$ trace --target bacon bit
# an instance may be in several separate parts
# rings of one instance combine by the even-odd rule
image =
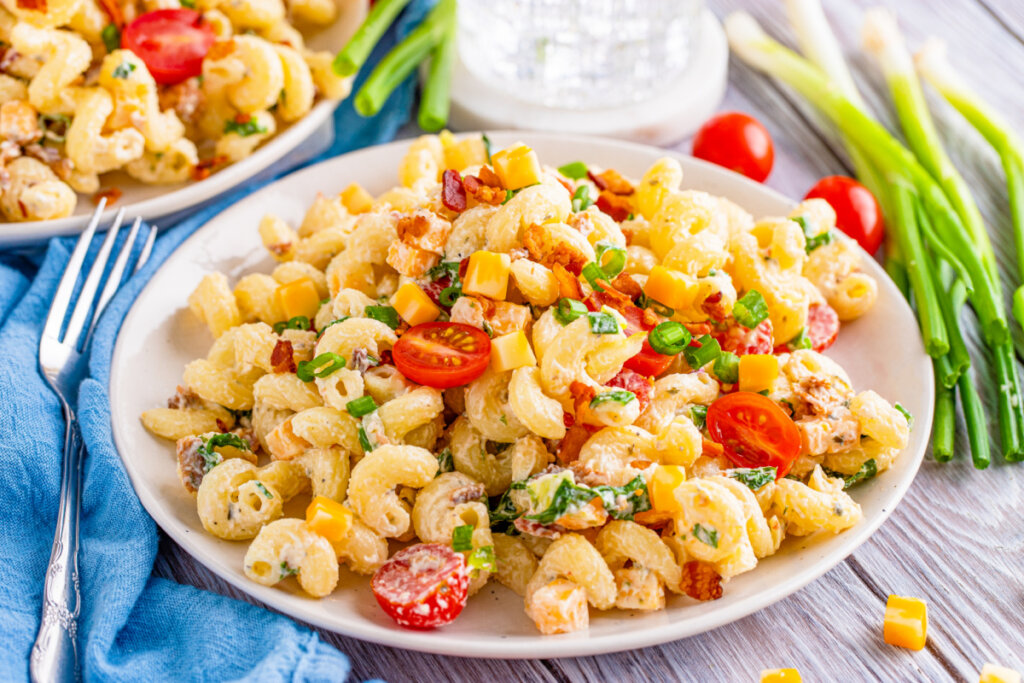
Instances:
[[[633,226],[624,224],[619,226],[624,236],[626,241],[626,245],[629,246],[633,244],[635,235],[635,230]],[[627,218],[628,221],[628,215]]]
[[[577,230],[584,236],[589,235],[595,228],[592,218],[587,212],[578,212],[570,215],[566,222],[571,227]]]
[[[292,242],[287,242],[285,243],[279,243],[267,246],[267,249],[277,256],[282,256],[286,254],[292,247]]]
[[[237,113],[234,117],[234,122],[238,124],[243,125],[249,123],[252,119],[252,115],[248,113]]]
[[[524,233],[523,244],[532,259],[551,269],[556,264],[561,265],[577,276],[588,261],[584,253],[571,245],[561,241],[553,242],[547,230],[536,224],[531,224]]]
[[[206,179],[211,175],[216,167],[227,162],[227,157],[223,155],[219,155],[208,159],[200,160],[193,170],[192,175],[194,180],[199,181]]]
[[[563,423],[566,428],[572,427],[575,423],[575,419],[573,415],[567,411],[563,411]]]
[[[731,314],[731,308],[723,303],[724,296],[721,292],[716,292],[705,299],[700,308],[709,316],[713,319],[719,321],[725,321]]]
[[[628,297],[629,299],[634,300],[643,294],[642,288],[631,275],[625,272],[622,272],[614,278],[610,284],[614,289]]]
[[[25,147],[25,154],[54,167],[59,165],[65,165],[73,167],[69,159],[61,158],[61,153],[59,149],[51,147],[47,147],[37,144],[30,144]],[[54,168],[55,172],[60,173],[59,168]],[[63,164],[59,162],[67,162]]]
[[[197,78],[190,78],[177,84],[162,88],[159,94],[160,110],[172,109],[184,123],[195,123],[197,112],[205,106],[205,96],[199,87]]]
[[[555,178],[566,190],[570,195],[574,195],[575,189],[571,183],[567,180],[559,176]]]
[[[724,447],[720,444],[705,438],[702,441],[702,455],[709,457],[719,457],[725,454]]]
[[[587,175],[590,180],[596,185],[599,191],[603,191],[607,189],[607,181],[603,178],[601,174],[595,174],[593,171],[588,169]]]
[[[590,408],[590,402],[596,395],[596,390],[588,385],[575,381],[570,384],[570,393],[574,400],[575,421],[581,425],[586,424],[599,425]]]
[[[485,494],[485,489],[482,483],[474,483],[459,488],[453,491],[450,495],[449,499],[452,505],[459,505],[467,502],[480,500]]]
[[[637,459],[639,460],[634,460],[629,463],[629,466],[639,470],[645,469],[653,464],[651,461],[644,459]]]
[[[601,192],[596,202],[596,206],[615,221],[621,222],[627,219],[632,212],[632,208],[631,203],[627,196],[618,195],[606,190]]]
[[[527,258],[529,255],[526,249],[516,247],[509,250],[508,253],[510,257],[510,261],[513,262],[525,258]]]
[[[562,265],[556,263],[550,268],[558,281],[560,297],[565,297],[575,299],[581,299],[583,295],[582,289],[578,278],[563,267]]]
[[[522,533],[542,538],[557,539],[566,531],[553,525],[542,525],[535,521],[520,517],[513,521],[513,526]]]
[[[466,191],[459,173],[453,169],[444,170],[442,177],[442,202],[447,209],[461,213],[467,209],[467,198]]]
[[[653,379],[636,372],[627,368],[623,368],[617,375],[607,382],[606,386],[624,389],[632,392],[636,397],[639,403],[641,414],[645,411],[650,402],[653,392]]]
[[[21,199],[17,199],[17,204],[20,212],[23,218],[27,218],[28,214],[27,207]]]
[[[234,52],[236,46],[233,39],[227,39],[229,40],[215,42],[210,48],[207,54],[206,58],[212,60],[217,60],[222,59]]]
[[[459,265],[458,274],[460,279],[464,279],[468,271],[469,257],[466,257],[459,261]]]
[[[691,334],[694,339],[707,334],[711,334],[712,328],[708,323],[683,323],[684,325]]]
[[[722,597],[723,591],[721,584],[721,577],[710,564],[700,561],[690,561],[682,565],[682,578],[679,589],[687,595],[700,601],[707,601],[716,600]]]
[[[112,23],[116,25],[121,30],[125,25],[125,20],[124,15],[120,6],[116,0],[99,0],[99,3],[110,19]],[[46,0],[42,0],[44,4]]]
[[[463,184],[465,191],[477,201],[483,203],[494,205],[500,205],[505,201],[506,193],[504,189],[493,187],[486,184],[477,176],[468,175],[463,178]]]
[[[479,180],[487,186],[494,188],[505,189],[498,175],[488,166],[482,166],[479,172]]]
[[[195,493],[201,484],[205,471],[203,459],[197,454],[203,440],[193,435],[177,440],[176,445],[176,452],[179,476],[185,488],[191,493]]]
[[[656,529],[661,529],[667,527],[669,523],[673,521],[673,516],[669,513],[661,511],[649,510],[639,512],[634,514],[634,521],[639,524]]]
[[[188,409],[198,407],[201,403],[201,399],[191,388],[181,385],[177,385],[176,392],[167,402],[167,407],[173,409]]]
[[[564,465],[577,460],[583,445],[591,437],[591,432],[577,424],[569,428],[565,436],[561,441],[557,454],[558,461]]]
[[[422,237],[431,227],[430,221],[427,216],[419,213],[402,215],[398,220],[396,226],[397,236],[402,240],[406,242],[412,242],[414,238]]]
[[[291,341],[281,339],[277,341],[271,355],[271,363],[273,371],[278,374],[285,373],[294,373],[297,368],[294,358],[294,351]]]
[[[18,9],[46,12],[48,8],[47,4],[47,0],[17,0],[16,5]]]
[[[596,281],[602,286],[603,291],[595,291],[589,296],[585,302],[590,310],[599,312],[603,305],[614,309],[625,316],[628,321],[632,315],[627,315],[627,312],[633,313],[632,309],[641,310],[633,304],[632,299],[616,289],[605,280],[600,279]]]
[[[94,194],[92,200],[95,205],[98,205],[102,199],[106,198],[108,208],[120,199],[123,195],[123,191],[116,187],[110,187]]]
[[[588,172],[588,176],[597,184],[600,190],[609,192],[615,195],[623,196],[627,196],[634,193],[634,187],[630,182],[614,169],[607,169],[595,177]]]

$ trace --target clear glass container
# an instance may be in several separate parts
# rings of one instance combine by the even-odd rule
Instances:
[[[459,0],[458,44],[461,60],[478,78],[506,89],[518,99],[558,108],[579,109],[599,109],[648,99],[664,84],[680,74],[687,65],[698,27],[704,0]]]

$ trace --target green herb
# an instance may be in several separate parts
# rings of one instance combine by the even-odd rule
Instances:
[[[509,202],[515,194],[514,191],[510,190],[506,190],[506,194],[504,200],[502,201],[502,205],[503,205]]]
[[[373,305],[365,307],[364,316],[382,322],[387,325],[392,329],[397,329],[401,323],[400,318],[395,308],[391,306],[382,306]]]
[[[473,550],[466,560],[467,565],[471,570],[492,572],[496,571],[496,559],[493,545],[488,545]]]
[[[506,415],[504,413],[500,414],[499,419],[502,423],[503,424],[507,425],[508,423]]]
[[[829,469],[824,469],[825,474],[832,478],[841,478],[844,482],[844,489],[848,489],[856,484],[870,479],[876,476],[878,472],[875,459],[869,459],[863,463],[860,469],[854,474],[847,476]]]
[[[638,306],[641,308],[649,308],[656,314],[666,317],[671,317],[675,314],[675,310],[656,300],[650,298],[643,294],[643,305]]]
[[[695,425],[699,430],[703,430],[706,422],[706,418],[708,407],[703,405],[695,405],[691,407],[691,418]]]
[[[494,332],[492,327],[485,319],[482,323],[482,329],[489,337],[494,338]]]
[[[296,372],[299,379],[305,382],[311,382],[316,378],[322,378],[328,376],[338,370],[342,369],[345,365],[345,359],[337,354],[332,352],[326,352],[319,355],[310,361],[299,361]]]
[[[371,413],[377,409],[377,405],[371,396],[365,395],[346,403],[346,408],[350,415],[356,418],[360,418]]]
[[[734,384],[738,382],[739,357],[735,354],[724,350],[715,360],[712,369],[713,374],[717,377],[719,381],[728,384]]]
[[[214,435],[208,438],[203,440],[202,444],[198,447],[196,453],[203,459],[204,465],[204,473],[209,472],[212,468],[221,463],[223,459],[220,453],[216,452],[214,449],[220,447],[233,447],[245,451],[251,451],[249,443],[237,435],[229,432]]]
[[[904,417],[911,428],[913,426],[914,418],[912,414],[900,403],[896,402],[894,406]]]
[[[777,478],[777,468],[772,466],[766,466],[755,468],[740,468],[732,469],[727,471],[728,476],[741,482],[753,491],[756,491]]]
[[[113,69],[111,76],[116,79],[127,80],[136,68],[136,64],[129,62],[123,62]]]
[[[38,119],[39,126],[43,129],[45,138],[54,142],[63,143],[66,138],[66,134],[71,122],[71,117],[63,114],[39,114]]]
[[[514,491],[523,490],[527,488],[527,482],[523,481],[512,482],[509,488],[501,496],[489,512],[489,517],[492,523],[499,522],[509,522],[519,517],[522,513],[511,498],[510,494]]]
[[[553,314],[556,320],[564,326],[575,320],[588,312],[587,307],[581,302],[577,300],[568,298],[562,298],[558,303],[557,307]]]
[[[485,149],[487,163],[491,163],[491,156],[492,144],[489,138],[485,132],[481,136]]]
[[[282,561],[280,565],[280,574],[282,579],[292,576],[295,576],[299,573],[299,569],[295,568],[291,568],[286,562]]]
[[[344,316],[340,318],[332,321],[319,330],[317,334],[317,339],[320,339],[328,328],[336,324],[343,322],[349,318],[349,316]]]
[[[438,474],[441,474],[454,471],[454,466],[452,453],[451,449],[446,447],[436,456],[439,463],[439,467]]]
[[[816,226],[812,226],[805,216],[798,216],[792,219],[800,226],[806,238],[806,244],[805,249],[808,254],[820,247],[831,243],[835,240],[835,235],[831,230],[827,230],[820,232],[816,232]]]
[[[631,391],[620,389],[606,391],[596,395],[589,403],[589,408],[594,408],[605,402],[616,402],[625,405],[636,400],[636,395]]]
[[[614,334],[620,332],[621,328],[618,320],[610,314],[602,312],[588,312],[587,315],[589,321],[590,329],[593,334]]]
[[[675,321],[664,321],[651,330],[648,336],[648,341],[655,352],[664,355],[675,355],[684,351],[690,343],[692,336],[685,326]]]
[[[559,167],[558,167],[557,171],[567,178],[578,180],[587,176],[588,172],[586,164],[580,161],[574,161]]]
[[[368,453],[373,450],[373,446],[369,439],[364,427],[360,425],[357,431],[360,445],[365,453]]]
[[[194,0],[179,0],[181,6],[190,9],[195,9],[195,4]]]
[[[310,321],[308,317],[304,316],[296,316],[286,321],[281,321],[274,324],[273,329],[275,333],[280,334],[286,329],[310,330]]]
[[[750,290],[741,298],[736,302],[733,308],[733,316],[737,322],[749,329],[754,329],[769,316],[768,307],[762,295],[755,290]]]
[[[595,249],[595,262],[604,274],[606,279],[611,280],[625,269],[627,258],[626,249],[605,240],[601,240],[594,245]],[[604,261],[605,254],[611,254],[606,264]]]
[[[583,266],[581,273],[587,280],[593,289],[599,292],[603,292],[604,288],[600,286],[599,281],[606,278],[606,275],[602,269],[595,262],[589,262]]]
[[[272,493],[266,488],[262,482],[257,481],[256,486],[267,499],[272,499],[273,497]]]
[[[247,137],[257,134],[263,134],[268,132],[267,128],[259,124],[259,121],[254,117],[249,117],[247,120],[241,123],[235,120],[229,120],[225,122],[223,133],[228,134],[233,133],[241,137]]]
[[[572,197],[572,211],[576,213],[584,211],[591,206],[593,202],[590,197],[590,193],[589,186],[585,184],[578,187],[575,191]]]
[[[813,347],[813,345],[807,333],[807,328],[805,327],[800,330],[796,336],[787,343],[787,347],[792,351],[802,349],[809,349]]]
[[[452,535],[452,549],[458,552],[473,550],[472,539],[474,528],[472,525],[461,525],[454,529]]]
[[[719,542],[719,533],[714,527],[705,527],[698,523],[693,526],[692,532],[695,538],[705,544],[714,548],[718,548]]]
[[[101,32],[101,39],[108,53],[110,53],[120,48],[121,42],[121,33],[117,26],[113,23],[105,26]]]
[[[688,345],[684,348],[683,353],[684,357],[691,368],[695,370],[703,367],[717,358],[721,351],[718,341],[713,338],[709,335],[704,335],[695,341],[701,346]]]
[[[641,474],[622,487],[598,486],[593,488],[576,484],[568,477],[562,479],[550,497],[550,504],[543,510],[531,515],[526,515],[525,518],[543,525],[551,524],[561,517],[576,509],[588,504],[596,497],[600,498],[605,509],[613,519],[632,519],[635,514],[650,509],[650,502],[645,480]]]

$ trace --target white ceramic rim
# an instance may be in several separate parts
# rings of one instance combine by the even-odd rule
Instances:
[[[295,619],[348,636],[384,645],[437,654],[468,657],[534,659],[596,655],[661,644],[706,632],[764,609],[809,584],[846,559],[879,528],[908,490],[924,457],[929,439],[923,438],[915,451],[905,451],[899,458],[910,460],[902,479],[887,481],[891,486],[882,499],[881,509],[865,517],[859,524],[839,535],[843,542],[826,557],[807,566],[800,566],[786,579],[773,585],[773,590],[759,593],[705,614],[656,627],[629,629],[611,635],[591,636],[582,633],[514,640],[497,637],[489,641],[463,640],[449,636],[443,630],[422,632],[378,625],[364,621],[347,622],[343,627],[304,608],[309,600],[247,580],[236,567],[228,565],[215,553],[197,553],[188,539],[191,532],[156,499],[140,495],[140,501],[159,526],[199,562],[232,585],[274,609]],[[634,143],[582,136],[505,131],[487,133],[499,146],[516,140],[578,143],[582,152],[597,145],[608,151],[646,152],[658,156],[674,156],[700,172],[723,182],[740,183],[744,190],[770,199],[785,207],[794,203],[776,191],[717,166],[668,150],[662,150]],[[254,193],[247,200],[275,191],[277,184],[285,180],[330,177],[329,167],[343,158],[356,162],[397,147],[406,148],[409,141],[399,141],[357,151],[299,170]],[[861,252],[872,275],[878,277],[880,297],[896,297],[904,314],[913,317],[913,313],[895,285],[867,253]],[[128,441],[121,423],[111,417],[115,443],[136,492],[144,476],[124,454]],[[119,402],[123,348],[120,335],[113,353],[110,386],[112,414]],[[933,412],[929,410],[915,416],[914,434],[930,434]],[[153,284],[152,280],[140,293],[120,328],[130,330],[140,310],[138,303]],[[929,371],[921,376],[926,406],[932,406],[934,395],[933,377]],[[200,238],[205,225],[181,244],[179,249]]]

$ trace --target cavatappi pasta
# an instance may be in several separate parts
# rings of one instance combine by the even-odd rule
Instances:
[[[70,216],[80,194],[118,197],[116,186],[103,187],[106,174],[118,170],[145,184],[175,184],[203,178],[226,165],[241,160],[281,128],[309,113],[317,98],[341,99],[348,95],[351,80],[333,74],[330,53],[308,49],[298,27],[319,29],[334,22],[349,0],[185,0],[1,0],[0,5],[0,216],[6,221],[36,221]]]
[[[525,611],[545,635],[587,628],[590,609],[660,610],[672,601],[717,599],[727,581],[776,552],[787,536],[842,532],[859,522],[862,510],[846,489],[888,468],[908,442],[910,416],[873,391],[855,389],[845,371],[824,354],[844,322],[869,311],[878,292],[823,201],[809,199],[787,216],[756,219],[724,199],[683,188],[679,163],[661,158],[639,180],[578,162],[550,169],[523,145],[489,155],[481,137],[444,134],[415,140],[400,167],[401,184],[375,198],[357,184],[318,199],[298,226],[269,215],[256,227],[277,267],[231,281],[219,272],[205,276],[188,300],[214,340],[208,356],[191,362],[169,406],[143,412],[142,421],[153,434],[177,442],[177,470],[207,532],[250,544],[243,569],[256,582],[271,586],[292,575],[306,592],[319,598],[335,589],[340,565],[355,573],[394,576],[389,557],[410,543],[457,552],[466,576],[451,584],[470,597],[493,578],[525,598]],[[293,497],[312,498],[305,520],[285,516],[284,504]],[[402,614],[427,626],[436,606],[425,602]]]

